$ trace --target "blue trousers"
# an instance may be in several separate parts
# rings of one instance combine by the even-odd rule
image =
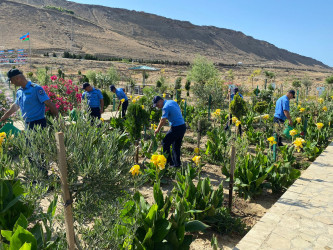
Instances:
[[[186,125],[184,124],[182,125],[176,126],[172,126],[170,130],[168,131],[166,135],[162,141],[163,153],[166,153],[168,157],[167,159],[167,163],[172,166],[179,167],[181,166],[180,155],[181,144],[185,133],[186,131]],[[170,148],[172,144],[172,156],[170,153]]]
[[[26,124],[25,128],[28,129],[34,129],[34,127],[38,125],[42,127],[43,128],[45,128],[47,124],[46,121],[46,119],[44,118],[42,119],[29,122],[26,122]]]
[[[99,119],[101,118],[100,108],[98,107],[90,107],[90,112],[91,110],[90,114],[91,116]]]

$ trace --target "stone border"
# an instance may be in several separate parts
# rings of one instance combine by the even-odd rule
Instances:
[[[301,177],[297,180],[293,184],[255,225],[237,245],[234,249],[246,250],[259,249],[333,249],[333,143],[331,143],[315,161],[302,173]]]

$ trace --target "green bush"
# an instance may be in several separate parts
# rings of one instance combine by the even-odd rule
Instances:
[[[138,104],[133,104],[133,103],[129,105],[128,110],[126,116],[125,126],[127,133],[128,131],[132,140],[139,140],[141,137],[141,132],[143,131],[143,127],[146,126],[146,128],[149,124],[149,113]]]
[[[230,112],[240,120],[242,119],[242,118],[246,113],[248,109],[247,110],[246,102],[240,97],[238,93],[234,96],[234,97],[230,104]]]
[[[106,109],[111,103],[111,99],[107,91],[103,90],[102,92],[104,103],[104,109]]]

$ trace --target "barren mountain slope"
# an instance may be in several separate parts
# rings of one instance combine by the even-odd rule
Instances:
[[[319,61],[280,49],[269,43],[252,38],[236,31],[210,26],[197,26],[187,22],[174,20],[151,14],[101,6],[79,4],[63,0],[0,0],[0,7],[2,15],[0,17],[0,26],[2,33],[2,42],[7,47],[13,47],[22,46],[18,37],[29,31],[30,32],[33,51],[62,51],[71,49],[70,37],[73,29],[73,44],[72,50],[76,53],[85,53],[132,58],[154,59],[180,61],[190,61],[198,54],[203,55],[216,62],[229,63],[236,63],[240,61],[251,64],[270,63],[292,67],[297,66],[328,67]],[[55,6],[74,11],[74,16],[63,12],[43,8],[43,6]]]

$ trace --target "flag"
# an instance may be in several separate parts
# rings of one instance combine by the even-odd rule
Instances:
[[[27,34],[22,36],[21,38],[20,36],[20,40],[26,41],[29,40],[30,37],[29,32]]]

